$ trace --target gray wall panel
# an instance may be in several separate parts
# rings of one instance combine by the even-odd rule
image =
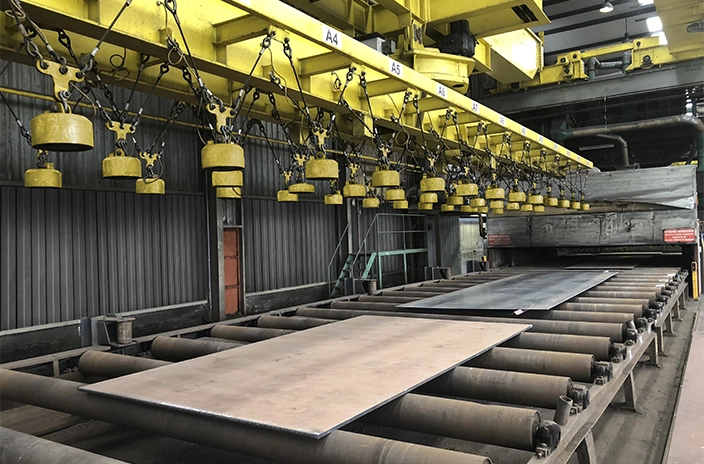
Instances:
[[[4,330],[165,305],[206,299],[206,253],[204,197],[195,195],[167,195],[159,198],[139,196],[126,192],[100,192],[84,190],[31,190],[20,187],[2,186],[0,192],[0,328]]]

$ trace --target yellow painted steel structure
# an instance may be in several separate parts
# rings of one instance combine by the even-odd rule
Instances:
[[[500,158],[522,159],[526,143],[530,145],[530,161],[549,171],[542,160],[559,158],[561,169],[592,168],[591,162],[554,142],[400,62],[376,51],[309,15],[277,0],[204,0],[199,2],[179,2],[179,15],[193,55],[193,59],[209,89],[226,103],[231,101],[247,79],[261,47],[261,40],[267,33],[276,32],[276,40],[289,39],[306,101],[309,106],[345,113],[338,105],[339,89],[335,84],[338,75],[343,75],[351,64],[366,74],[372,109],[379,125],[396,128],[390,117],[402,106],[403,95],[407,90],[420,95],[419,109],[423,114],[425,132],[442,125],[448,108],[458,113],[459,133],[449,125],[443,137],[449,148],[458,148],[458,138],[469,141],[480,152]],[[152,56],[138,88],[149,89],[156,78],[158,64],[168,59],[167,36],[173,36],[174,25],[157,2],[133,2],[112,30],[97,57],[103,64],[112,53],[125,53],[125,69],[136,70],[139,65],[139,52]],[[23,0],[23,8],[39,24],[60,25],[71,35],[73,46],[79,53],[91,50],[124,2],[120,0],[83,1]],[[287,59],[274,41],[270,54],[265,54],[249,80],[249,85],[278,95],[279,107],[283,117],[296,117],[279,88],[270,81],[269,74],[274,71],[285,80],[287,95],[300,101],[301,97]],[[156,89],[157,94],[185,101],[194,101],[190,89],[177,72],[165,74]],[[427,1],[427,24],[438,27],[458,17],[451,2]],[[14,56],[22,38],[5,14],[0,19],[2,57],[9,58]],[[357,80],[350,84],[345,97],[352,110],[370,119],[370,111]],[[340,130],[350,138],[370,137],[366,128],[353,118],[338,118]],[[474,24],[486,24],[476,19],[491,16],[490,4],[511,11],[510,2],[487,0],[477,4]],[[421,136],[416,112],[408,107],[400,119],[400,124],[409,134]],[[270,120],[271,103],[260,98],[253,106],[251,116]],[[108,69],[103,80],[125,86],[132,86],[135,72],[111,81]],[[382,3],[397,13],[406,3],[389,0]],[[55,33],[48,31],[47,36],[58,52],[62,50]],[[502,143],[506,134],[511,135],[512,147],[509,151]],[[486,31],[500,32],[503,28],[492,26],[489,20]],[[515,2],[522,4],[539,5],[541,2]],[[518,29],[517,23],[504,29]]]
[[[663,30],[668,41],[668,46],[670,53],[675,54],[699,50],[699,53],[704,54],[704,32],[688,32],[687,29],[690,25],[699,21],[704,22],[704,3],[700,0],[655,0],[655,5],[658,15],[661,19],[663,26]]]

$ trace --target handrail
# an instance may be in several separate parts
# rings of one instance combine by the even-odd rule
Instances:
[[[331,268],[343,241],[347,235],[349,230],[350,224],[348,223],[343,231],[336,247],[329,262],[327,270],[328,276],[328,280],[329,294],[332,291],[330,287],[331,283]]]

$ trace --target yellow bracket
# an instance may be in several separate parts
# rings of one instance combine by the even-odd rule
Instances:
[[[144,151],[140,151],[138,155],[145,163],[147,167],[152,167],[156,164],[155,163],[159,158],[159,154],[157,153],[151,153]]]
[[[286,169],[288,170],[284,170],[281,174],[284,180],[284,186],[287,187],[289,186],[293,173],[290,169]]]
[[[304,164],[306,160],[306,156],[302,155],[297,153],[298,154],[293,155],[293,158],[297,165],[300,167],[304,166]]]
[[[78,83],[83,81],[84,77],[77,77],[80,72],[77,68],[66,65],[67,66],[63,66],[55,62],[45,60],[44,64],[48,67],[44,68],[41,65],[42,61],[37,61],[36,64],[37,69],[43,74],[50,76],[53,81],[53,89],[54,97],[57,101],[62,102],[66,100],[66,98],[62,98],[61,93],[70,93],[70,83],[74,82]],[[65,74],[61,72],[62,66],[66,70]],[[63,105],[60,106],[61,111],[64,111]],[[71,112],[70,107],[68,107],[68,112]]]
[[[208,112],[215,116],[216,120],[216,130],[219,134],[223,134],[222,127],[228,126],[228,119],[232,118],[232,108],[225,106],[221,107],[215,104],[212,109],[209,104],[206,108]]]
[[[329,137],[329,132],[325,129],[321,128],[319,129],[312,129],[311,131],[312,135],[316,138],[316,145],[319,151],[323,152],[325,143],[327,138]]]

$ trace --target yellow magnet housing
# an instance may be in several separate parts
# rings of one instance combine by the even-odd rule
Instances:
[[[398,188],[394,188],[396,189],[390,189],[385,192],[385,200],[388,201],[404,201],[405,199],[405,190]]]
[[[284,189],[277,191],[277,201],[280,202],[297,202],[299,201],[298,196],[298,194],[292,193],[285,189]]]
[[[462,205],[464,204],[464,200],[462,196],[452,195],[451,195],[447,197],[447,199],[446,203],[449,205],[454,205],[452,206],[458,205]]]
[[[455,187],[455,195],[464,197],[465,196],[474,196],[478,195],[478,185],[473,183],[458,183]]]
[[[37,114],[30,122],[30,133],[33,147],[40,150],[66,152],[74,152],[90,150],[94,147],[94,141],[93,126],[90,120],[84,116],[70,113],[48,113]]]
[[[313,158],[306,162],[305,167],[305,177],[309,180],[333,180],[339,178],[339,170],[337,161],[322,157],[320,158]]]
[[[24,186],[28,188],[62,188],[62,173],[54,168],[54,163],[45,163],[45,167],[25,170],[24,182]]]
[[[361,184],[352,183],[348,181],[347,182],[344,187],[342,192],[344,197],[349,198],[362,198],[366,196],[366,187]]]
[[[503,208],[498,208],[500,209],[491,209],[491,213],[495,215],[503,215],[505,211]]]
[[[420,182],[420,192],[443,192],[445,189],[445,179],[438,177],[423,177]]]
[[[216,188],[216,194],[217,198],[224,199],[242,199],[242,192],[240,187],[226,187],[224,188]]]
[[[491,209],[504,209],[504,204],[503,200],[492,200],[491,202],[490,200],[489,207]]]
[[[488,188],[486,191],[485,198],[488,200],[503,200],[505,197],[505,190],[501,188]]]
[[[534,205],[530,204],[523,204],[525,205],[521,205],[520,210],[522,212],[533,212],[534,210]]]
[[[541,205],[533,205],[533,212],[536,213],[544,213],[545,211],[545,206]]]
[[[419,203],[418,206],[418,210],[421,211],[432,211],[433,209],[433,203]]]
[[[577,201],[571,201],[570,204],[569,208],[573,210],[581,210],[581,202]]]
[[[584,211],[590,211],[590,205],[587,203],[582,203],[581,206],[581,210]]]
[[[290,184],[288,188],[289,192],[297,194],[306,193],[315,193],[315,185],[308,183],[302,182],[300,183]]]
[[[364,198],[363,203],[363,208],[369,208],[367,209],[375,208],[379,208],[380,204],[380,202],[379,198],[375,197],[367,197],[369,198]]]
[[[398,187],[400,184],[400,172],[390,169],[376,169],[372,175],[371,185],[376,188],[385,187]]]
[[[201,151],[201,163],[203,169],[235,170],[240,169],[244,169],[245,163],[244,151],[242,147],[233,143],[214,143],[211,139]]]
[[[570,200],[564,199],[559,199],[558,201],[558,205],[556,205],[560,208],[568,208],[572,205],[571,204]]]
[[[485,206],[481,207],[477,207],[477,212],[481,214],[486,214],[489,212],[489,208]]]
[[[441,207],[441,212],[453,212],[455,211],[455,207],[454,205],[446,204],[442,204]]]
[[[243,187],[243,171],[238,170],[236,171],[213,171],[211,176],[212,180],[212,187]]]
[[[424,192],[426,193],[421,193],[419,201],[421,203],[426,203],[433,204],[438,202],[438,197],[437,193],[433,192]]]
[[[460,212],[463,213],[477,213],[477,209],[478,208],[467,205],[464,205],[460,207]]]
[[[521,205],[519,203],[515,202],[509,202],[507,203],[506,204],[505,209],[509,211],[516,211],[520,210]]]
[[[140,160],[134,157],[125,155],[118,155],[113,152],[103,159],[102,164],[102,174],[103,178],[120,179],[141,178],[142,174],[142,168]]]
[[[544,198],[544,206],[553,207],[558,207],[558,198],[550,196]]]
[[[483,198],[474,198],[470,200],[470,206],[473,207],[485,207],[486,205],[486,200]]]
[[[337,192],[333,194],[329,194],[325,195],[325,200],[324,200],[326,205],[342,205],[343,203],[343,197],[340,192],[341,191],[337,191]]]
[[[393,202],[393,209],[398,210],[407,210],[409,207],[409,202],[406,200],[397,200]]]
[[[165,194],[165,184],[164,180],[159,178],[160,179],[147,179],[147,181],[144,179],[140,179],[136,180],[136,194],[146,194],[161,195]]]
[[[531,205],[543,205],[544,201],[544,195],[532,194],[528,196],[527,203]]]
[[[515,203],[522,203],[526,202],[526,195],[524,192],[518,191],[511,191],[508,195],[508,202]]]

